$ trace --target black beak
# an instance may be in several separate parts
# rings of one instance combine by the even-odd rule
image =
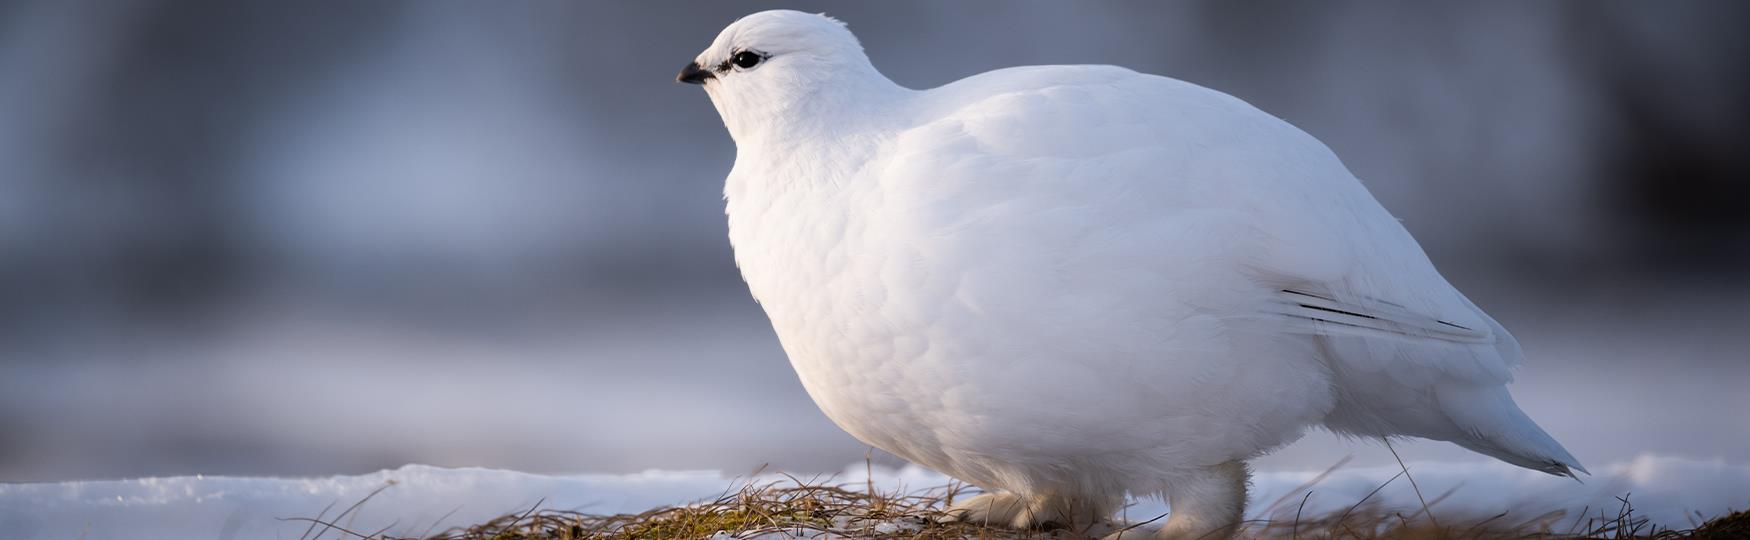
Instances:
[[[695,62],[686,65],[675,78],[679,82],[691,84],[703,84],[708,80],[714,78],[713,72],[702,68]]]

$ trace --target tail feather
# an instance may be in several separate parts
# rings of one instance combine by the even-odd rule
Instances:
[[[1453,384],[1436,388],[1436,397],[1445,413],[1460,430],[1461,435],[1450,440],[1456,444],[1514,465],[1559,476],[1577,478],[1575,471],[1591,475],[1564,447],[1526,415],[1511,398],[1504,386]]]

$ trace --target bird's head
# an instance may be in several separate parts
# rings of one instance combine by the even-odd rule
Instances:
[[[680,72],[676,81],[703,86],[737,142],[762,130],[792,123],[811,115],[829,114],[865,96],[868,89],[898,88],[874,69],[856,37],[838,20],[823,15],[787,10],[770,10],[746,16],[726,27],[711,44]]]

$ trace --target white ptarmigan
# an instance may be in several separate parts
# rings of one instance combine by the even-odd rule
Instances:
[[[1504,387],[1523,354],[1509,333],[1444,280],[1409,234],[1324,145],[1304,132],[1231,96],[1182,81],[1106,66],[1042,66],[996,70],[929,90],[904,89],[878,73],[845,25],[822,15],[767,10],[731,23],[677,78],[704,87],[738,148],[724,191],[734,257],[808,393],[830,419],[866,443],[991,491],[955,507],[959,516],[1022,527],[1083,524],[1110,517],[1125,494],[1164,494],[1172,510],[1158,538],[1189,538],[1232,530],[1244,511],[1248,459],[1295,441],[1309,425],[1367,438],[1409,436],[1448,441],[1522,467],[1570,477],[1580,464],[1518,408]]]

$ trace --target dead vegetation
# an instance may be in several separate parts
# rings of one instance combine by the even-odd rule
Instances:
[[[898,540],[978,539],[982,540],[1099,538],[1117,529],[1022,531],[974,523],[944,521],[943,507],[973,492],[964,486],[954,485],[913,493],[883,492],[871,484],[850,485],[803,481],[789,476],[784,481],[742,484],[713,500],[633,514],[602,515],[535,507],[476,525],[412,537],[427,540],[683,540],[717,538],[836,538]],[[1661,528],[1638,516],[1626,496],[1615,509],[1589,509],[1571,517],[1560,511],[1533,516],[1436,516],[1433,510],[1451,492],[1425,501],[1422,508],[1408,513],[1376,503],[1371,494],[1342,511],[1314,516],[1301,514],[1316,479],[1293,493],[1302,496],[1280,499],[1257,514],[1268,517],[1240,524],[1235,538],[1365,540],[1557,540],[1562,539],[1735,540],[1750,539],[1750,512],[1741,511],[1710,520],[1686,531]],[[354,531],[335,526],[345,515],[368,501],[368,496],[335,518],[293,518],[311,523],[305,539],[314,540],[330,532],[349,539],[396,540],[404,537]],[[1131,525],[1146,527],[1164,516]]]

